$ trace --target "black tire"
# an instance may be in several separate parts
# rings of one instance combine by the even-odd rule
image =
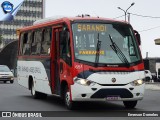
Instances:
[[[39,91],[40,97],[40,99],[46,99],[47,98],[47,94],[43,93],[40,93]]]
[[[2,81],[5,83],[7,83],[7,81]]]
[[[70,98],[70,93],[68,87],[66,85],[64,92],[64,97],[63,97],[65,105],[67,108],[67,109],[71,110],[75,109],[75,102],[71,101]]]
[[[47,98],[47,94],[41,93],[36,91],[34,87],[34,82],[32,82],[31,90],[31,94],[34,99],[46,99]]]
[[[137,101],[123,101],[123,103],[126,108],[130,108],[131,109],[135,108],[136,104],[137,106]]]
[[[146,77],[146,82],[148,82],[152,79],[150,77]]]
[[[12,84],[15,82],[13,80],[9,82]]]

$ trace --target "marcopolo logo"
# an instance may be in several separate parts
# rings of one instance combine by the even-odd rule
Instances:
[[[8,1],[4,1],[1,5],[2,8],[5,14],[10,13],[13,9],[13,7],[14,5]]]

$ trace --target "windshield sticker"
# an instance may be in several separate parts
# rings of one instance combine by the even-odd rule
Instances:
[[[80,50],[79,53],[81,55],[96,55],[97,52],[94,50]],[[104,55],[105,54],[104,50],[103,50],[99,51],[100,56],[101,55]]]
[[[102,32],[106,32],[107,30],[106,25],[99,24],[101,25],[95,24],[78,24],[77,27],[78,31],[93,31]]]

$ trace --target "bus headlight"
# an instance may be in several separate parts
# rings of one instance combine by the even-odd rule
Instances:
[[[143,84],[144,83],[143,80],[139,79],[140,80],[136,80],[130,83],[132,86],[138,86]]]
[[[96,83],[90,80],[80,78],[76,78],[75,77],[74,82],[80,84],[81,85],[88,86],[92,86],[96,84]]]

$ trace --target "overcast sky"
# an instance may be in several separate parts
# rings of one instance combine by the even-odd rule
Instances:
[[[96,16],[110,18],[116,18],[116,17],[124,15],[123,11],[118,9],[117,7],[120,7],[125,10],[131,5],[131,3],[135,2],[135,5],[131,7],[128,11],[129,12],[135,14],[147,16],[160,17],[160,0],[46,0],[46,17],[50,17],[59,15],[66,16],[76,16],[80,14],[89,14],[92,16]],[[143,59],[144,58],[146,57],[146,52],[150,53],[149,54],[149,57],[160,57],[160,46],[155,45],[154,40],[155,39],[160,38],[160,18],[156,18],[140,17],[133,15],[131,15],[131,19],[130,22],[134,29],[135,29],[140,32],[142,41],[142,47],[141,45]],[[118,18],[118,20],[124,20],[124,17],[120,17],[122,18]],[[150,29],[152,30],[147,30]]]

